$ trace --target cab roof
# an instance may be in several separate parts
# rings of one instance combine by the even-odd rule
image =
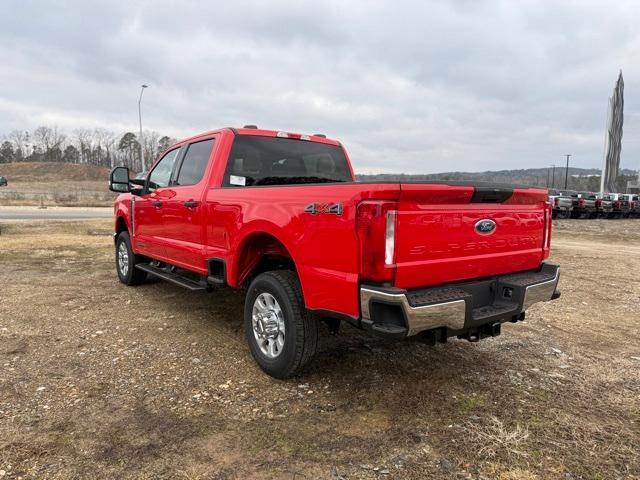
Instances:
[[[215,130],[205,132],[180,140],[170,147],[171,149],[175,146],[194,141],[200,138],[230,130],[234,135],[244,135],[270,137],[285,138],[307,141],[332,145],[341,146],[340,142],[334,139],[331,139],[319,134],[304,134],[295,132],[261,129],[254,126],[246,126],[239,128],[231,127],[227,127]]]

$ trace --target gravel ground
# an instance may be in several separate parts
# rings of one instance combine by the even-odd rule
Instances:
[[[473,344],[461,340],[433,347],[414,342],[389,343],[346,326],[336,336],[324,335],[322,352],[298,379],[279,382],[261,373],[250,357],[241,328],[242,294],[234,291],[188,292],[158,280],[130,289],[116,281],[109,220],[73,222],[0,222],[0,479],[30,478],[379,479],[467,478],[530,479],[593,479],[640,478],[640,220],[559,221],[556,226],[552,259],[562,264],[561,299],[532,307],[527,322],[504,325],[502,336]]]

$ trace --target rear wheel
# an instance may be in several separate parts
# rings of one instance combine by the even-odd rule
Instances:
[[[127,285],[137,285],[143,282],[147,278],[147,273],[134,267],[145,260],[143,257],[135,254],[133,252],[129,235],[127,231],[123,231],[118,236],[116,242],[115,261],[116,259],[116,268],[120,281]]]
[[[318,340],[318,323],[312,314],[305,309],[302,294],[297,275],[291,271],[272,271],[258,275],[251,283],[246,297],[244,319],[245,334],[252,354],[259,366],[272,377],[283,379],[293,376],[312,359],[316,352]]]

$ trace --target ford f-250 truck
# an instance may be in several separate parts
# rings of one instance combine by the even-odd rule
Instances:
[[[320,322],[335,330],[342,320],[385,336],[398,338],[413,337],[433,344],[454,336],[472,341],[499,334],[502,322],[522,320],[531,304],[558,298],[559,266],[543,262],[549,256],[552,220],[546,189],[491,187],[442,183],[357,183],[343,145],[324,136],[272,131],[248,126],[213,131],[180,141],[163,153],[144,179],[131,180],[127,167],[117,167],[111,172],[110,190],[122,193],[115,202],[115,255],[118,277],[127,285],[139,284],[150,274],[196,291],[221,286],[246,289],[244,324],[250,351],[261,368],[273,377],[284,378],[295,374],[316,352]]]

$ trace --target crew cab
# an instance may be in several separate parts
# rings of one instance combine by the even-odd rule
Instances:
[[[552,221],[546,189],[445,183],[356,182],[346,151],[339,142],[325,137],[245,127],[220,129],[180,141],[163,153],[143,180],[131,180],[127,167],[116,167],[111,173],[110,190],[121,193],[115,201],[115,261],[120,281],[128,285],[141,284],[149,274],[195,291],[224,287],[245,290],[244,317],[245,335],[254,359],[266,373],[281,379],[297,373],[316,353],[320,323],[337,332],[341,320],[390,338],[415,338],[433,344],[454,336],[472,341],[500,334],[502,322],[523,320],[530,305],[558,298],[559,266],[545,262],[550,251]]]

